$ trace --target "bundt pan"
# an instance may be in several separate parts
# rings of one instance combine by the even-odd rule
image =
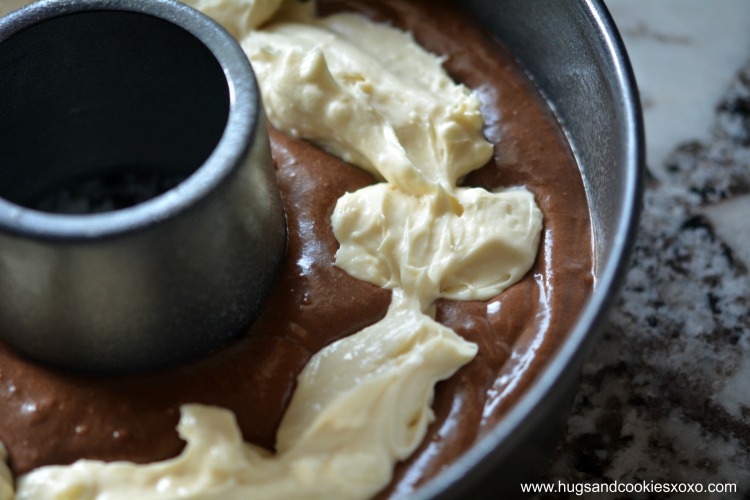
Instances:
[[[464,0],[460,3],[513,53],[551,104],[570,141],[582,172],[588,195],[595,240],[595,289],[566,340],[515,407],[480,441],[457,461],[418,491],[417,498],[522,498],[520,482],[536,480],[547,466],[551,454],[560,437],[577,388],[584,359],[602,327],[626,270],[629,255],[635,236],[641,200],[644,143],[642,117],[636,85],[626,51],[611,16],[601,1],[499,0]]]

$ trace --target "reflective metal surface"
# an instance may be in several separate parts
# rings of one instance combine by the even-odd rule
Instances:
[[[635,82],[627,55],[615,26],[604,5],[596,1],[510,0],[463,0],[462,4],[482,22],[487,30],[503,42],[519,60],[553,106],[574,148],[587,187],[595,238],[596,278],[595,291],[565,343],[526,394],[501,422],[470,451],[419,491],[417,498],[521,498],[520,482],[534,479],[542,472],[561,432],[576,390],[584,357],[600,328],[625,273],[629,253],[634,240],[641,200],[644,141],[641,111]]]
[[[155,369],[195,359],[229,342],[250,324],[274,281],[285,247],[285,220],[273,174],[265,121],[250,64],[236,42],[213,21],[183,4],[169,0],[91,0],[86,2],[53,0],[36,3],[0,20],[0,337],[25,354],[56,366],[87,371],[118,372]],[[151,199],[117,210],[73,215],[41,211],[39,199],[68,202],[86,185],[143,178],[174,179],[180,183]]]

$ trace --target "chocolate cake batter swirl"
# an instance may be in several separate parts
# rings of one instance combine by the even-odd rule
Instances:
[[[20,475],[42,465],[69,464],[80,458],[152,462],[176,456],[184,445],[175,431],[181,405],[194,402],[232,409],[245,439],[273,450],[276,429],[294,391],[296,378],[314,352],[383,318],[390,302],[390,292],[353,278],[333,264],[337,245],[329,222],[338,197],[375,182],[371,176],[310,144],[270,130],[278,182],[288,218],[289,240],[285,263],[278,282],[262,314],[245,337],[202,361],[157,373],[103,378],[63,372],[35,364],[0,343],[0,441],[7,447],[12,472]],[[437,417],[420,448],[407,461],[398,465],[389,492],[405,492],[423,483],[479,440],[521,395],[566,336],[592,287],[592,253],[590,221],[583,184],[571,151],[551,112],[510,55],[449,1],[389,0],[374,2],[320,2],[324,11],[353,10],[412,32],[419,43],[432,52],[447,55],[445,65],[451,76],[479,93],[487,120],[485,135],[496,146],[490,164],[468,176],[463,184],[488,188],[523,186],[532,192],[545,218],[538,260],[523,280],[487,302],[458,302],[442,300],[436,304],[436,319],[480,347],[477,357],[436,389],[434,408]]]

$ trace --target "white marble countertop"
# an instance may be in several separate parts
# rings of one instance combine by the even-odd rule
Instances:
[[[632,61],[644,109],[647,144],[648,179],[638,239],[625,285],[601,339],[588,358],[563,442],[559,446],[544,480],[577,483],[589,481],[727,483],[737,484],[737,494],[697,495],[688,498],[750,498],[750,231],[750,0],[607,0],[607,4],[623,36]],[[654,494],[643,498],[672,498]]]

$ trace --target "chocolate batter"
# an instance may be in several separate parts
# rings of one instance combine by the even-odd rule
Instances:
[[[289,240],[283,271],[262,315],[243,339],[197,363],[157,373],[104,378],[62,372],[33,363],[0,344],[0,439],[7,447],[13,472],[19,475],[46,464],[68,464],[80,458],[150,462],[176,456],[184,445],[175,432],[180,405],[194,402],[225,407],[233,410],[246,440],[272,449],[277,426],[293,392],[296,377],[310,357],[322,347],[381,319],[390,303],[390,292],[354,279],[333,265],[337,243],[330,228],[330,216],[338,197],[374,182],[369,175],[303,141],[295,140],[271,130],[271,138],[277,176],[288,218]],[[490,164],[468,176],[464,184],[489,188],[524,185],[533,193],[545,219],[537,263],[522,281],[488,302],[437,302],[436,318],[479,346],[478,357],[437,387],[434,406],[437,417],[422,445],[408,461],[398,465],[389,492],[406,492],[428,479],[467,449],[497,422],[528,386],[564,338],[590,292],[593,280],[591,232],[586,197],[578,169],[561,131],[547,107],[510,55],[446,0],[382,0],[376,3],[322,1],[323,11],[353,9],[412,31],[416,39],[431,52],[449,55],[445,64],[453,78],[478,91],[488,118],[485,134],[496,146]]]

